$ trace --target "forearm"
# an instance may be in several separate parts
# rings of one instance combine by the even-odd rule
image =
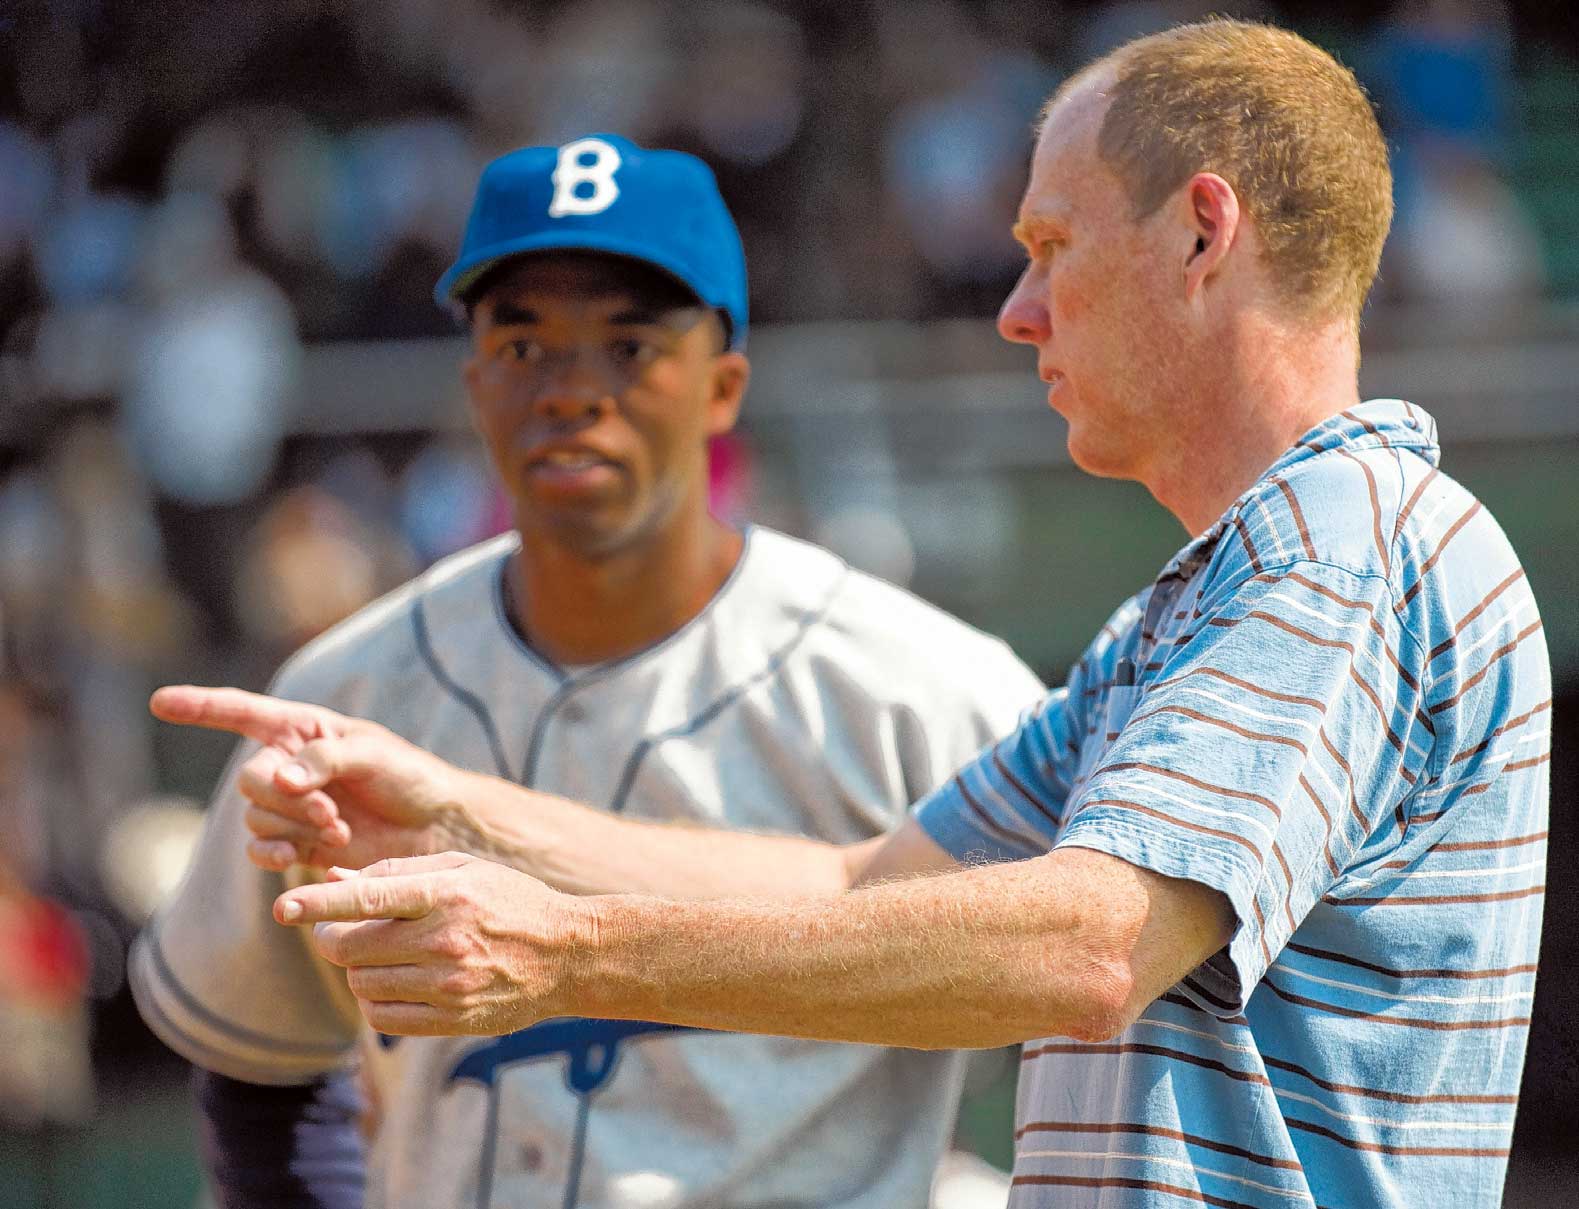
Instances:
[[[855,882],[880,839],[845,847],[794,836],[765,835],[619,818],[555,796],[526,790],[497,778],[479,775],[467,778],[460,804],[447,825],[459,848],[518,869],[571,894],[645,894],[680,900],[750,897],[822,896],[840,894]]]
[[[586,940],[570,958],[571,997],[578,1010],[607,1017],[648,1019],[698,1027],[927,1048],[988,1047],[1045,1035],[1106,1036],[1115,1031],[1133,996],[1130,962],[1144,916],[1144,889],[1114,895],[1109,867],[1098,868],[1089,853],[1070,852],[1027,861],[872,886],[841,897],[794,901],[730,900],[702,903],[619,896],[586,900]]]

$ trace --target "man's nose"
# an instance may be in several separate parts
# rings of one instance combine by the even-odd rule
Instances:
[[[1038,345],[1050,337],[1050,324],[1046,307],[1042,295],[1040,278],[1033,275],[1033,267],[1027,267],[1002,305],[997,320],[998,331],[1006,341]]]

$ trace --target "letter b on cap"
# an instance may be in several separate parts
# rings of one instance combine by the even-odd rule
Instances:
[[[560,147],[557,165],[551,179],[556,189],[547,213],[552,217],[598,214],[605,210],[618,198],[620,190],[613,177],[622,161],[616,148],[600,139],[584,138]],[[590,162],[581,162],[591,156]]]

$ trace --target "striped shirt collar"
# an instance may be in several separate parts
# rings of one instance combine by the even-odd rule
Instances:
[[[1248,502],[1264,491],[1272,477],[1283,477],[1306,460],[1341,448],[1352,452],[1377,448],[1407,448],[1435,467],[1441,460],[1435,420],[1422,409],[1404,400],[1378,398],[1335,414],[1307,431],[1291,446],[1207,530],[1187,544],[1169,562],[1158,576],[1158,583],[1171,579],[1188,579],[1210,560],[1221,536]]]

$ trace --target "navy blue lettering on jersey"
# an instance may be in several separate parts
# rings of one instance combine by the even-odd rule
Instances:
[[[624,1041],[641,1036],[706,1031],[687,1027],[643,1021],[568,1017],[548,1020],[494,1040],[465,1054],[449,1072],[448,1082],[469,1081],[490,1089],[495,1086],[501,1068],[561,1055],[567,1060],[566,1081],[572,1091],[587,1096],[603,1088],[613,1075]],[[400,1038],[378,1033],[380,1046],[391,1049]]]

